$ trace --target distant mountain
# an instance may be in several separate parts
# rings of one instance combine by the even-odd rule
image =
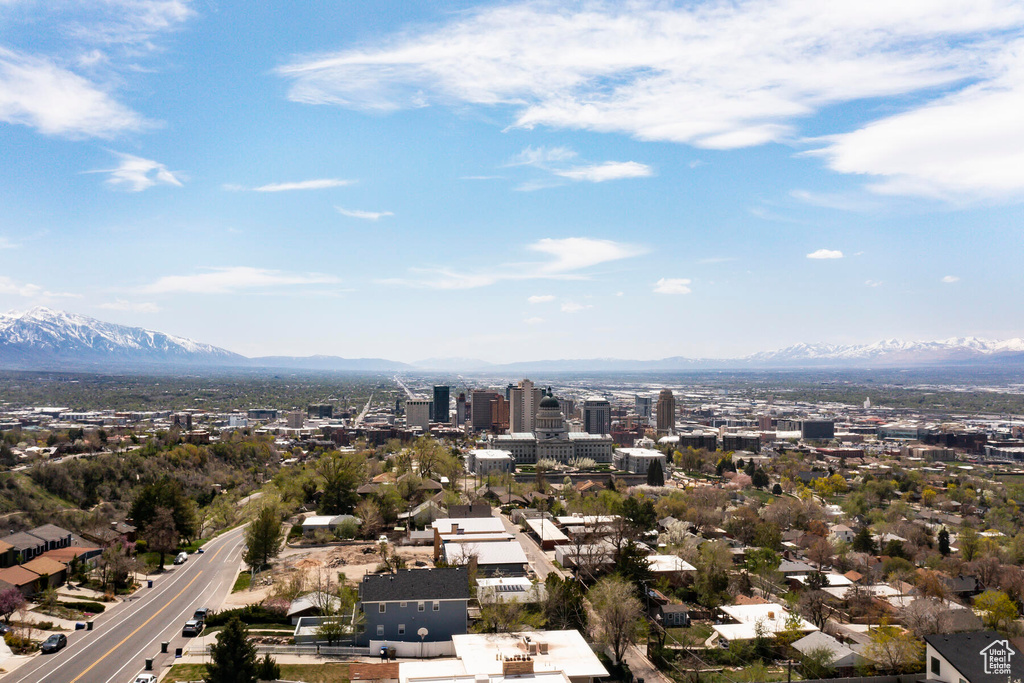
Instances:
[[[39,307],[26,312],[14,312],[0,315],[0,367],[18,369],[56,369],[72,367],[99,367],[155,365],[224,366],[247,364],[249,359],[223,349],[184,338],[144,329],[113,324],[88,317]]]
[[[298,371],[375,372],[430,371],[524,374],[530,372],[634,372],[792,368],[869,368],[975,364],[1024,366],[1024,339],[993,341],[970,337],[918,342],[893,339],[859,345],[801,344],[733,359],[688,358],[676,356],[655,360],[634,360],[610,358],[546,360],[500,364],[469,358],[431,358],[411,364],[379,358],[348,359],[335,356],[273,356],[248,358],[208,344],[145,329],[112,324],[89,317],[37,307],[27,312],[0,314],[0,368],[45,370],[196,367],[233,369],[285,369]]]
[[[411,364],[417,368],[430,370],[451,371],[463,371],[461,372],[484,370],[494,367],[494,364],[479,359],[456,357],[448,358],[430,358],[414,362]]]
[[[410,364],[378,358],[368,358],[348,359],[335,356],[315,355],[304,357],[278,356],[256,357],[249,360],[249,364],[260,367],[312,371],[363,372],[391,372],[414,369]]]

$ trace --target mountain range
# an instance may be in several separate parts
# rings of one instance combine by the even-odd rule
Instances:
[[[391,372],[430,370],[450,372],[628,372],[721,369],[914,367],[959,364],[1024,364],[1024,340],[1017,338],[999,342],[972,337],[959,337],[936,341],[905,341],[894,339],[859,345],[801,344],[733,359],[688,358],[677,356],[656,360],[634,360],[610,358],[549,360],[496,364],[472,358],[431,358],[411,364],[379,358],[348,359],[335,356],[273,356],[249,358],[218,347],[159,332],[109,323],[86,316],[36,307],[28,312],[0,314],[0,369],[33,370],[102,370],[194,368],[249,369],[281,369],[306,371]]]

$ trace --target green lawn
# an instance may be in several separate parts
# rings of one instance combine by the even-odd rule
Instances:
[[[348,683],[349,663],[327,663],[323,664],[281,664],[281,678],[288,680],[301,681],[311,683]],[[177,683],[202,680],[206,670],[205,664],[177,664],[172,666],[167,676],[162,679],[163,683]]]
[[[246,571],[241,571],[235,581],[232,592],[238,592],[249,589],[252,577],[250,572]]]
[[[672,641],[679,644],[689,646],[702,646],[706,640],[711,635],[712,630],[709,625],[701,623],[696,623],[688,628],[666,628],[667,633],[666,644],[671,644]]]

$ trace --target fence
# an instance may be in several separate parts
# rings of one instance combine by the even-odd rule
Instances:
[[[257,644],[257,650],[260,655],[268,654],[273,655],[299,655],[329,657],[340,657],[367,656],[371,654],[371,649],[366,647],[315,645],[281,645]]]

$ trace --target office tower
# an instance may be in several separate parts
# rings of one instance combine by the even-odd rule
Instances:
[[[424,431],[428,431],[429,429],[431,406],[431,401],[426,399],[408,399],[405,404],[406,414],[406,423],[407,427],[418,427]]]
[[[653,399],[650,397],[644,397],[637,395],[635,398],[635,412],[639,418],[649,424],[652,417]]]
[[[656,426],[659,434],[667,434],[673,432],[675,428],[676,403],[671,389],[664,389],[660,392],[657,404],[656,415],[657,422]]]
[[[456,401],[456,425],[460,427],[465,425],[467,418],[467,402],[465,392],[460,392]]]
[[[288,428],[296,429],[300,429],[304,427],[305,415],[302,411],[295,410],[297,411],[291,411],[287,414],[286,423]]]
[[[591,397],[584,400],[583,413],[584,432],[591,434],[611,434],[611,407],[608,401],[599,397]]]
[[[448,386],[444,385],[435,385],[433,388],[433,413],[432,418],[434,422],[441,423],[448,423],[450,420],[450,390]]]
[[[490,404],[492,400],[503,397],[496,392],[487,390],[473,390],[471,393],[471,402],[470,409],[472,429],[476,431],[486,431],[491,429],[491,409]]]
[[[535,387],[533,382],[527,379],[523,379],[514,387],[508,388],[509,398],[509,431],[517,433],[534,431],[537,408],[544,395],[543,390]]]

